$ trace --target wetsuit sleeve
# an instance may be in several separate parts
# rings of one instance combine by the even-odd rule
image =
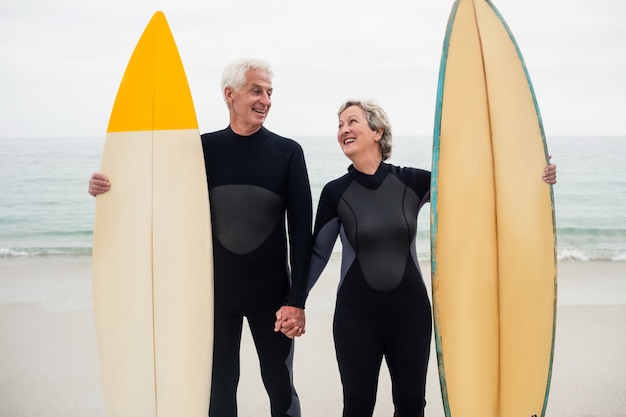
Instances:
[[[402,175],[405,182],[408,186],[412,188],[420,200],[420,207],[430,201],[430,191],[431,173],[425,170],[412,168],[404,168]]]
[[[312,204],[310,185],[303,152],[299,145],[297,151],[291,155],[288,180],[288,191],[286,204],[290,251],[291,279],[291,285],[287,300],[287,305],[304,308],[306,293],[307,276],[309,268],[311,252]]]
[[[321,194],[318,206],[313,237],[313,246],[311,260],[311,265],[308,276],[307,287],[307,295],[319,278],[329,260],[340,229],[340,222],[336,210],[337,204],[331,196],[328,185],[323,190]]]

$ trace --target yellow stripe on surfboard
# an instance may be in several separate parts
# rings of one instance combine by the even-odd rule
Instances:
[[[127,67],[111,115],[107,132],[183,129],[197,129],[198,125],[189,87],[176,45],[172,40],[169,26],[162,12],[156,12],[138,42]],[[150,96],[154,97],[153,102],[144,99]]]
[[[444,44],[438,98],[433,153],[432,216],[432,269],[435,333],[444,408],[447,417],[539,417],[545,414],[550,381],[554,340],[556,293],[555,227],[551,187],[541,181],[541,174],[548,160],[541,119],[523,60],[511,33],[492,3],[487,0],[457,0],[453,7]]]

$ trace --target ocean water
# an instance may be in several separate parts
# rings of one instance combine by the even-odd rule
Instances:
[[[95,199],[87,193],[89,176],[99,168],[104,138],[34,138],[22,139],[0,138],[0,260],[17,257],[69,256],[90,256]],[[586,261],[599,260],[626,261],[626,166],[623,159],[626,154],[626,137],[548,137],[549,149],[558,168],[558,184],[554,187],[557,227],[558,258]],[[294,137],[305,149],[315,208],[324,183],[345,173],[349,162],[342,154],[334,135],[323,137]],[[389,162],[398,165],[430,169],[432,139],[426,136],[394,138],[394,152]],[[429,260],[429,205],[422,209],[418,223],[418,256],[423,261]]]

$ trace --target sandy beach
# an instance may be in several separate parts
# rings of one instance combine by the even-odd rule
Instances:
[[[92,305],[91,261],[89,257],[39,257],[0,259],[0,417],[104,417]],[[546,416],[553,417],[626,417],[626,262],[581,262],[567,261],[559,263],[559,293],[556,344],[551,388]],[[302,404],[303,417],[341,416],[341,387],[334,355],[331,325],[339,266],[339,258],[335,255],[307,302],[307,334],[296,341],[295,382]],[[260,379],[256,356],[249,333],[245,331],[242,346],[242,373],[239,394],[239,416],[244,417],[269,416],[269,404]],[[435,355],[433,346],[428,379],[426,417],[443,417]],[[388,373],[383,365],[375,416],[389,417],[393,414]],[[426,265],[421,266],[429,284],[430,272]]]

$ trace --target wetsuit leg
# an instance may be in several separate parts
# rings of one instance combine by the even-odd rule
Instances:
[[[426,372],[428,361],[428,348],[405,340],[404,345],[400,348],[397,346],[391,346],[392,351],[386,357],[390,373],[392,384],[392,394],[395,407],[395,417],[424,417],[425,395]]]
[[[403,313],[406,320],[401,326],[387,328],[389,332],[384,339],[387,349],[385,355],[392,383],[392,394],[395,407],[394,417],[424,417],[426,376],[430,351],[431,333],[431,320],[430,309],[428,308],[418,309],[412,308],[413,311]]]
[[[383,344],[370,320],[359,313],[349,311],[342,303],[338,303],[334,321],[334,337],[337,359],[343,387],[344,406],[343,417],[365,417],[372,416],[375,404],[378,384],[378,379],[383,353]]]
[[[239,313],[221,309],[216,304],[215,313],[213,367],[209,416],[214,417],[237,417],[237,410],[236,394],[240,373],[240,347],[243,316]]]
[[[261,373],[264,384],[270,399],[271,417],[300,417],[300,403],[293,384],[293,357],[294,345],[293,341],[279,332],[273,332],[276,309],[251,312],[247,317],[260,362]]]

